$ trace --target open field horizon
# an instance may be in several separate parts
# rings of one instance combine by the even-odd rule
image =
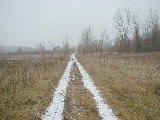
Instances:
[[[156,53],[137,53],[139,54],[131,53],[127,53],[119,54],[115,53],[105,54],[102,56],[98,53],[91,55],[77,55],[77,57],[82,64],[89,73],[93,79],[93,80],[100,90],[102,95],[110,106],[114,109],[116,114],[119,119],[126,120],[138,119],[145,120],[156,120],[160,119],[160,63],[160,52]]]
[[[160,52],[148,53],[122,53],[113,53],[104,53],[102,57],[100,53],[89,54],[83,55],[80,53],[76,54],[78,60],[84,67],[88,72],[91,77],[94,83],[100,91],[100,93],[107,103],[113,110],[115,115],[121,120],[138,119],[146,120],[150,119],[157,120],[160,118],[159,114],[160,106],[159,102],[160,98]],[[1,104],[0,117],[5,120],[6,119],[18,120],[19,119],[28,120],[28,119],[32,120],[40,118],[43,113],[44,113],[46,108],[53,99],[52,96],[53,92],[57,86],[60,78],[70,58],[59,55],[60,56],[54,57],[35,58],[33,56],[28,58],[23,56],[23,57],[17,56],[21,59],[0,59],[1,83],[0,92],[2,97],[0,98]],[[71,113],[76,114],[75,108],[71,109],[73,106],[71,105],[78,105],[76,109],[81,111],[81,113],[87,117],[87,111],[88,115],[96,113],[94,109],[93,112],[89,106],[94,106],[93,101],[90,99],[89,94],[84,91],[80,86],[84,83],[80,83],[80,76],[76,67],[72,70],[72,75],[71,79],[77,79],[77,82],[72,81],[69,86],[70,90],[66,93],[65,102],[66,107],[64,113],[65,118],[72,118]],[[88,101],[83,100],[88,96]],[[95,120],[100,118],[94,116]],[[91,116],[87,119],[93,119]],[[84,108],[83,112],[80,110]],[[77,91],[79,94],[74,93]],[[81,108],[81,104],[84,106]],[[87,108],[85,111],[85,107]]]
[[[0,0],[0,120],[90,120],[160,120],[160,0]]]

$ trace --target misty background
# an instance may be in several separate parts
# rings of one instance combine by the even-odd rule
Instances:
[[[95,33],[99,33],[100,27],[105,27],[106,31],[111,39],[115,37],[115,29],[113,26],[113,18],[117,9],[119,8],[122,9],[128,7],[135,10],[141,14],[139,15],[145,15],[151,7],[152,8],[159,11],[160,9],[159,4],[160,6],[160,0],[0,0],[0,44],[4,46],[20,46],[35,47],[38,43],[43,42],[51,44],[57,46],[62,46],[63,43],[66,37],[66,35],[71,46],[76,46],[80,38],[81,31],[85,26],[90,25],[94,26]]]

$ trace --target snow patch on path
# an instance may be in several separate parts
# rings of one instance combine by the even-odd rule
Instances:
[[[118,119],[113,113],[112,108],[111,110],[107,104],[106,104],[104,100],[101,96],[98,89],[97,88],[92,81],[92,79],[83,67],[78,61],[75,57],[75,54],[72,54],[71,57],[70,62],[69,60],[68,65],[64,72],[64,73],[61,78],[57,88],[56,89],[53,96],[53,100],[52,102],[47,109],[45,113],[41,118],[43,120],[62,120],[63,118],[62,113],[63,115],[64,106],[64,102],[65,96],[67,89],[68,84],[70,81],[70,73],[72,69],[74,61],[76,63],[80,72],[82,76],[82,80],[84,84],[84,87],[90,91],[93,96],[94,101],[95,100],[97,107],[99,111],[100,117],[101,115],[102,120],[118,120]]]
[[[77,65],[82,76],[82,80],[84,84],[84,87],[89,90],[92,94],[93,95],[93,99],[95,100],[97,107],[99,111],[100,117],[101,115],[102,120],[118,120],[118,119],[113,113],[112,108],[111,110],[107,104],[106,105],[104,100],[101,96],[98,89],[97,88],[92,81],[92,79],[83,67],[78,61],[75,57],[74,55],[73,58]]]
[[[45,113],[46,114],[42,116],[41,119],[44,120],[62,120],[63,116],[62,115],[64,108],[64,99],[66,92],[67,87],[70,80],[70,73],[74,62],[75,62],[73,58],[74,56],[75,55],[71,55],[71,58],[69,62],[68,61],[68,65],[64,72],[64,73],[61,78],[59,84],[54,93],[53,97],[54,97],[52,102],[48,108],[47,109]]]

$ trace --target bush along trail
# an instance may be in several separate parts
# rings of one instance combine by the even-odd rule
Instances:
[[[88,119],[93,120],[116,120],[118,119],[114,114],[111,108],[107,105],[105,101],[101,95],[98,89],[94,84],[92,80],[92,79],[87,72],[75,57],[75,54],[72,54],[69,62],[67,67],[64,72],[59,82],[59,84],[55,91],[53,96],[53,100],[45,112],[45,114],[40,118],[43,120],[63,120],[61,119],[68,120],[80,120],[84,119],[84,120]]]

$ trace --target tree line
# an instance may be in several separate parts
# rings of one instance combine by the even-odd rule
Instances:
[[[116,34],[114,38],[110,39],[109,35],[106,31],[105,27],[101,27],[99,33],[98,31],[98,35],[96,34],[92,25],[87,26],[82,29],[79,42],[77,46],[77,51],[82,53],[84,54],[88,54],[88,53],[92,54],[95,52],[100,52],[101,56],[104,52],[121,52],[119,53],[128,52],[155,52],[160,51],[160,22],[159,15],[158,11],[151,9],[148,11],[147,15],[142,15],[138,12],[129,8],[124,8],[126,9],[118,9],[115,13],[114,17],[113,18],[113,27],[115,28]],[[15,51],[13,52],[5,53],[2,45],[0,45],[0,55],[7,54],[42,54],[42,56],[45,56],[45,54],[51,53],[62,53],[66,55],[70,54],[76,51],[76,47],[73,46],[71,47],[66,34],[66,38],[63,40],[63,44],[60,48],[60,46],[55,46],[51,44],[47,46],[43,43],[41,43],[37,44],[36,48],[28,48],[24,50],[21,46]]]
[[[63,41],[62,46],[56,46],[50,43],[48,44],[44,43],[46,42],[41,42],[35,45],[37,46],[35,48],[29,47],[20,47],[22,46],[16,47],[15,45],[14,50],[12,47],[12,50],[4,50],[9,48],[5,48],[5,46],[1,45],[0,46],[0,55],[17,55],[32,54],[40,54],[42,57],[43,59],[47,53],[48,56],[48,54],[50,55],[55,54],[59,54],[68,55],[73,53],[77,50],[76,49],[73,45],[72,47],[69,42],[67,36],[66,39]]]
[[[90,53],[93,54],[93,52],[101,52],[101,56],[104,51],[111,52],[121,52],[119,53],[128,52],[155,52],[160,51],[160,22],[158,13],[159,12],[152,9],[149,10],[148,14],[144,16],[140,16],[140,14],[129,8],[124,8],[126,9],[118,9],[115,14],[113,21],[114,27],[116,31],[116,35],[114,39],[109,39],[109,36],[104,27],[102,27],[99,33],[98,37],[94,34],[94,30],[92,26],[90,25],[87,26],[81,31],[80,40],[78,44],[78,52],[82,52],[84,54]]]

